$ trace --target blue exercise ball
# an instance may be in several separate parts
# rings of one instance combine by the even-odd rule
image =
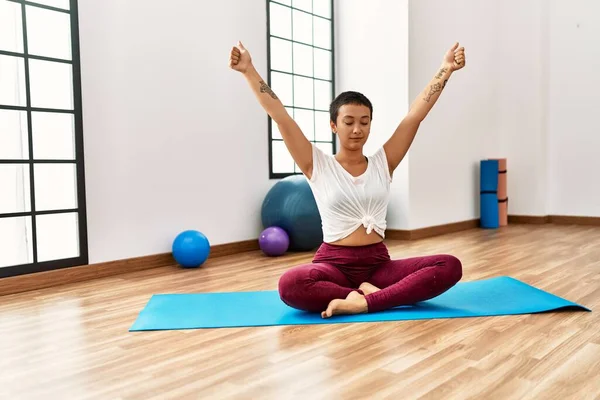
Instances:
[[[321,217],[311,189],[305,176],[301,175],[292,175],[278,181],[268,192],[262,204],[261,215],[263,228],[275,226],[282,228],[288,233],[290,243],[289,250],[296,251],[307,251],[312,250],[319,246],[323,240]]]
[[[198,231],[194,230],[187,230],[178,234],[172,244],[172,250],[173,256],[179,265],[185,268],[196,268],[202,265],[208,257],[210,252],[210,244],[205,235]]]

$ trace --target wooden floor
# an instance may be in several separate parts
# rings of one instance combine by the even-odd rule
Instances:
[[[0,399],[160,399],[203,398],[284,399],[290,398],[357,399],[387,398],[396,399],[600,399],[600,252],[600,227],[513,225],[498,231],[473,230],[414,242],[387,242],[393,258],[435,253],[452,253],[464,261],[464,281],[506,274],[589,307],[593,312],[570,312],[486,318],[262,328],[146,332],[127,332],[152,293],[260,290],[276,289],[278,277],[286,268],[310,260],[311,254],[296,254],[270,260],[255,252],[215,259],[199,270],[163,268],[0,298]]]

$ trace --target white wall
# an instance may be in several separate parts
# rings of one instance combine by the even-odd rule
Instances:
[[[445,52],[457,41],[466,48],[467,66],[452,76],[433,109],[422,124],[412,147],[409,172],[411,229],[477,218],[477,162],[482,158],[487,138],[495,138],[496,133],[495,96],[495,86],[492,78],[495,67],[490,56],[493,52],[491,44],[495,38],[494,13],[490,8],[491,2],[469,1],[442,2],[430,0],[419,0],[410,2],[410,71],[409,92],[411,100],[419,96],[441,65]]]
[[[268,178],[267,116],[257,103],[242,76],[228,69],[228,53],[239,38],[251,52],[258,70],[266,77],[266,1],[223,0],[207,4],[192,0],[176,0],[168,2],[148,2],[141,0],[80,0],[79,5],[86,176],[90,263],[168,252],[175,234],[187,228],[203,231],[213,244],[258,238],[260,226],[260,206],[265,194],[273,183]]]
[[[499,54],[506,62],[501,63],[497,82],[498,90],[497,126],[499,142],[498,153],[508,158],[508,177],[509,215],[548,215],[547,179],[547,152],[544,101],[546,97],[547,79],[547,66],[544,60],[544,47],[547,40],[544,9],[545,0],[530,0],[526,2],[515,0],[501,2],[498,12],[500,20],[498,35]]]
[[[556,215],[600,216],[600,187],[597,176],[600,169],[600,130],[598,120],[600,109],[600,98],[597,91],[600,86],[600,74],[598,70],[600,63],[600,3],[596,0],[576,0],[564,1],[548,0],[550,33],[549,38],[549,48],[545,60],[549,70],[547,113],[548,141],[548,180],[550,203],[550,213]]]
[[[369,98],[373,104],[374,112],[371,133],[364,150],[366,154],[371,154],[389,138],[407,112],[409,104],[408,97],[408,0],[397,1],[375,0],[336,0],[334,4],[335,9],[336,39],[336,95],[344,91],[352,90],[360,92]],[[395,172],[392,187],[388,216],[388,229],[407,229],[409,224],[408,171],[410,155],[407,155]]]
[[[462,0],[443,2],[432,0],[410,1],[410,99],[417,97],[435,73],[445,52],[456,41],[466,47],[467,66],[453,75],[437,103],[423,124],[411,149],[409,173],[410,191],[410,225],[412,229],[479,218],[479,163],[481,159],[504,157],[508,159],[508,180],[509,214],[545,214],[545,140],[543,128],[542,98],[543,70],[540,62],[541,22],[541,0],[528,1]]]

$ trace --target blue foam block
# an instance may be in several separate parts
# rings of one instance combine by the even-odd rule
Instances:
[[[308,313],[290,308],[281,301],[277,291],[176,294],[160,294],[152,296],[129,331],[169,330],[207,328],[222,328],[266,326],[374,322],[447,318],[497,316],[536,313],[569,309],[577,311],[591,311],[587,308],[536,288],[510,277],[499,277],[490,279],[468,282],[460,282],[448,291],[434,299],[411,306],[405,306],[381,312],[367,314],[335,316],[328,319],[322,319],[319,314]]]

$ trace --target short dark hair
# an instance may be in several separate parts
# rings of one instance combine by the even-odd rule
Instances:
[[[330,118],[332,122],[337,123],[337,119],[339,110],[341,106],[349,104],[358,105],[363,105],[369,108],[370,112],[370,118],[373,119],[373,107],[371,102],[366,96],[361,93],[354,91],[347,91],[341,93],[334,99],[330,105]]]

